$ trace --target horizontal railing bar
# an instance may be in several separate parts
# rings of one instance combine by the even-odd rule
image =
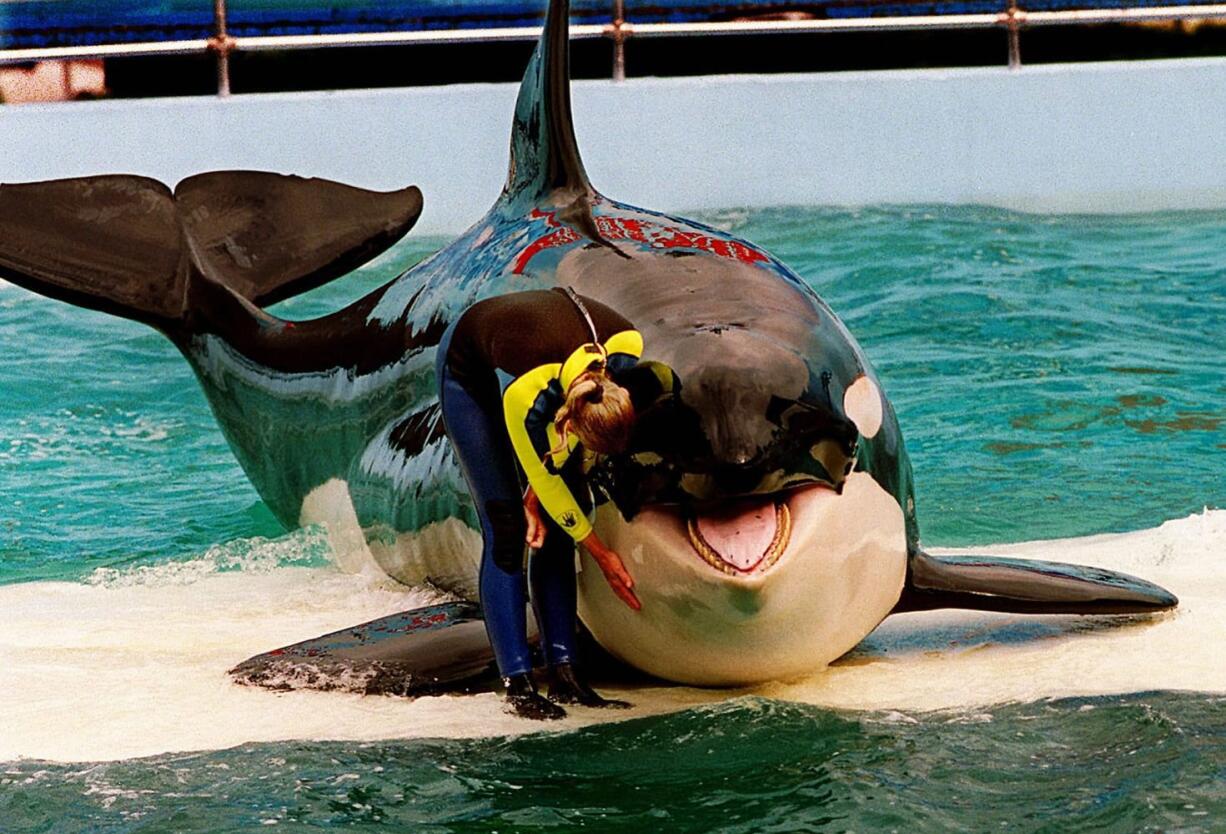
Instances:
[[[536,41],[541,35],[541,27],[507,27],[509,28],[431,30],[395,32],[309,35],[293,36],[259,36],[235,38],[236,49],[247,51],[270,51],[342,47],[387,46],[414,44],[452,44],[482,42]],[[590,39],[604,37],[607,25],[571,25],[570,34],[572,39]]]
[[[1019,12],[1019,18],[1023,19],[1025,26],[1090,24],[1101,23],[1186,20],[1201,19],[1226,19],[1226,4],[1215,5],[1190,6],[1152,7],[1132,9],[1094,9],[1053,12]]]
[[[0,64],[22,63],[47,60],[79,60],[99,58],[197,54],[208,51],[210,40],[206,39],[136,43],[125,43],[84,46],[17,49],[0,50]]]
[[[1099,9],[1008,13],[802,20],[622,24],[622,38],[888,31],[983,29],[1013,25],[1022,27],[1178,20],[1226,19],[1226,4],[1119,9]],[[216,38],[157,42],[0,50],[0,65],[38,61],[198,54],[223,48],[229,51],[259,52],[326,48],[531,41],[540,37],[540,27],[512,27],[390,32],[240,37],[227,38],[223,45]],[[614,30],[611,24],[583,24],[570,27],[573,39],[589,39],[612,36]]]
[[[455,44],[481,42],[536,41],[541,35],[541,27],[510,27],[390,32],[272,36],[232,37],[227,40],[230,51],[266,52],[322,48],[388,46],[420,44]],[[0,63],[24,63],[30,61],[197,54],[216,48],[217,43],[213,38],[175,41],[0,50]],[[570,28],[572,39],[591,39],[605,36],[608,25],[575,25]]]
[[[639,24],[625,23],[622,29],[628,37],[651,37],[729,35],[790,34],[857,31],[898,31],[944,29],[989,28],[999,25],[999,14],[978,14],[915,16],[884,18],[847,18],[811,20],[747,21]]]

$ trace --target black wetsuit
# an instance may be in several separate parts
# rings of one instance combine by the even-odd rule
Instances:
[[[573,661],[576,622],[575,543],[590,534],[591,495],[583,480],[583,451],[574,438],[561,454],[548,454],[559,445],[552,422],[570,384],[604,348],[608,370],[615,380],[635,366],[642,351],[642,339],[629,321],[604,305],[582,296],[577,304],[562,290],[520,292],[474,303],[448,330],[440,343],[436,367],[444,424],[474,499],[484,538],[479,585],[486,626],[502,677],[526,674],[532,667],[526,635],[524,565],[526,525],[523,509],[523,477],[534,487],[545,511],[546,543],[531,558],[527,572],[546,660],[551,666]]]

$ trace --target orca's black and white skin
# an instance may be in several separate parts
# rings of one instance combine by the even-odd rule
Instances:
[[[456,241],[358,302],[318,320],[289,323],[262,308],[339,276],[386,249],[410,229],[422,208],[418,189],[376,194],[335,183],[253,172],[212,172],[189,178],[174,189],[131,175],[0,186],[0,276],[37,292],[147,323],[164,333],[190,362],[235,455],[267,504],[286,527],[347,516],[357,524],[371,553],[388,574],[407,583],[428,582],[473,600],[481,542],[469,497],[440,425],[434,376],[434,351],[447,325],[478,299],[515,291],[567,285],[623,314],[644,335],[645,358],[671,367],[678,385],[641,413],[632,447],[592,473],[600,502],[594,523],[601,539],[621,554],[635,580],[642,611],[625,607],[586,560],[579,574],[581,621],[604,649],[634,667],[671,681],[716,685],[747,684],[813,672],[848,651],[892,612],[951,607],[1028,613],[1127,614],[1172,608],[1177,599],[1156,585],[1118,573],[1053,563],[982,557],[936,558],[922,551],[914,508],[912,472],[893,409],[861,348],[829,307],[795,273],[757,246],[701,224],[611,201],[592,188],[581,162],[571,123],[566,0],[552,0],[544,33],[523,82],[514,114],[509,178],[494,208]],[[258,658],[238,670],[243,680],[271,682],[279,664],[314,663],[313,685],[328,686],[364,671],[369,691],[417,692],[458,686],[491,661],[475,605],[456,603],[399,615]]]

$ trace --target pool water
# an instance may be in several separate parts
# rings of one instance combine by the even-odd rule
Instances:
[[[350,734],[310,731],[303,741],[275,740],[228,749],[130,759],[119,742],[69,754],[71,742],[35,726],[56,720],[42,701],[0,700],[0,725],[57,743],[1,746],[0,831],[202,831],[398,825],[414,831],[546,830],[580,823],[599,831],[651,825],[665,831],[928,830],[1213,830],[1226,816],[1226,720],[1218,681],[1183,675],[1180,690],[966,703],[956,709],[855,710],[751,696],[557,734],[431,739],[429,726],[362,741],[324,742]],[[700,217],[768,248],[804,276],[843,319],[875,364],[900,420],[915,469],[918,515],[926,546],[962,547],[1146,530],[1194,515],[1202,520],[1155,550],[1154,563],[1216,578],[1226,546],[1226,291],[1226,211],[1117,216],[1036,216],[985,207],[725,210]],[[240,581],[336,573],[328,539],[314,531],[284,532],[260,501],[227,448],[185,363],[162,337],[141,326],[53,302],[4,284],[0,299],[0,586],[0,660],[0,686],[22,693],[35,666],[2,662],[24,649],[12,635],[34,633],[34,580],[59,594],[173,585],[214,605],[202,578],[235,573]],[[445,241],[411,238],[357,274],[276,308],[289,318],[318,316],[362,295]],[[1224,600],[1210,596],[1191,608],[1208,630],[1196,634],[1221,641]],[[67,635],[115,630],[103,604],[89,622],[62,624]],[[326,714],[334,702],[318,695],[313,708]],[[125,655],[137,677],[141,648]]]

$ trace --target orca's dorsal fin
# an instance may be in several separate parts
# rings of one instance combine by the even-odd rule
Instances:
[[[592,192],[577,146],[572,121],[569,76],[569,0],[551,0],[541,38],[529,63],[518,94],[512,130],[510,164],[504,199],[536,201],[553,191],[571,192],[578,197]]]

